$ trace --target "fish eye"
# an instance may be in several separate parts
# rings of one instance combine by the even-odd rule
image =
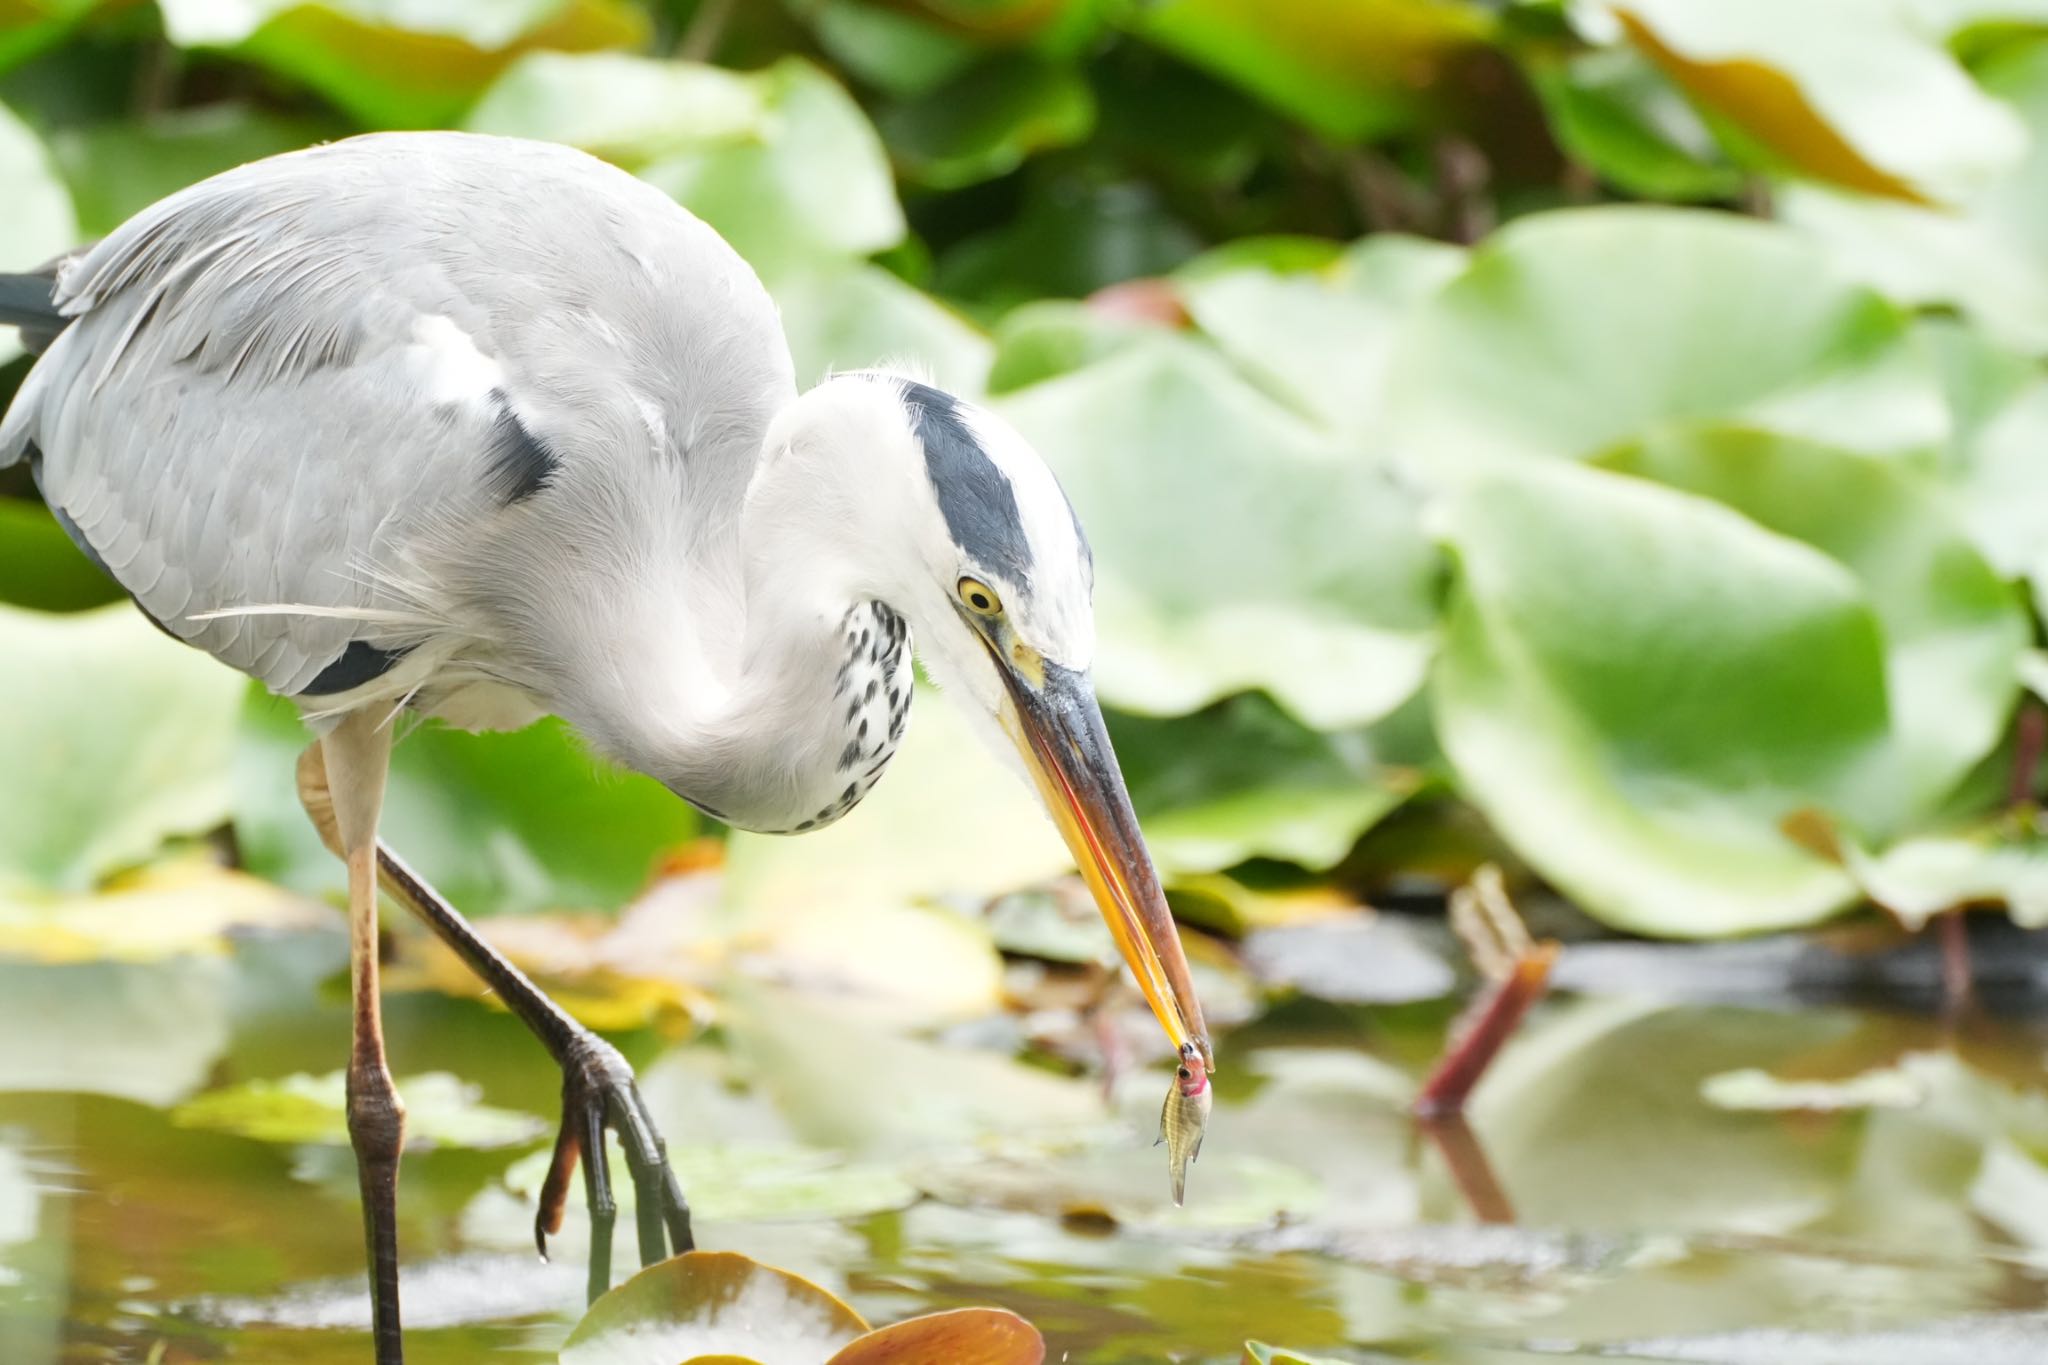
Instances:
[[[1181,1066],[1177,1068],[1177,1074],[1179,1079],[1184,1081],[1192,1078],[1192,1074],[1189,1068],[1185,1066]]]
[[[1001,600],[992,588],[972,577],[962,577],[956,586],[959,599],[972,611],[983,616],[994,617],[1002,612]]]

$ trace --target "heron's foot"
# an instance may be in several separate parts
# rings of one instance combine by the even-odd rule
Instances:
[[[607,1130],[617,1133],[633,1184],[640,1256],[643,1267],[693,1248],[689,1209],[678,1181],[668,1163],[665,1146],[638,1090],[631,1067],[613,1046],[584,1029],[567,1044],[563,1061],[563,1114],[553,1158],[541,1190],[535,1232],[540,1253],[546,1257],[548,1236],[561,1230],[571,1181],[580,1159],[592,1225],[589,1297],[593,1300],[609,1288],[613,1229],[617,1214],[605,1137]]]

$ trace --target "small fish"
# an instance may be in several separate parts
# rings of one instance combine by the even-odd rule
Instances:
[[[1191,1044],[1182,1049],[1181,1059],[1162,1111],[1159,1142],[1168,1145],[1170,1179],[1174,1203],[1178,1207],[1183,1203],[1187,1168],[1198,1157],[1213,1100],[1213,1096],[1204,1060]]]

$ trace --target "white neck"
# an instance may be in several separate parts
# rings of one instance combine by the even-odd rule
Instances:
[[[802,397],[773,424],[734,531],[621,576],[639,585],[639,601],[604,604],[586,624],[598,634],[575,654],[584,667],[559,693],[578,700],[557,709],[614,759],[653,776],[720,819],[745,828],[788,833],[817,827],[845,814],[879,775],[903,730],[913,679],[908,626],[931,609],[903,518],[916,493],[899,482],[924,475],[905,457],[900,409],[873,385],[837,380]]]

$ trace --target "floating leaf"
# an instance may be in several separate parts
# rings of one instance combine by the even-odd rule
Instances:
[[[1024,304],[1005,315],[995,330],[996,355],[987,381],[990,392],[1005,393],[1083,368],[1157,333],[1159,324],[1106,314],[1088,303],[1051,299]]]
[[[605,768],[560,722],[549,720],[510,734],[470,735],[432,725],[421,727],[396,744],[380,830],[389,843],[459,908],[479,913],[575,906],[616,907],[644,885],[660,852],[690,840],[699,822],[689,807],[650,779]],[[347,884],[341,864],[322,846],[296,800],[295,763],[310,737],[290,705],[252,688],[243,712],[234,783],[235,825],[246,867],[258,874],[307,893],[338,894]]]
[[[2021,120],[2029,134],[2026,155],[2006,172],[1945,211],[1815,186],[1788,186],[1779,199],[1785,220],[1818,239],[1838,265],[1905,304],[1956,304],[1998,338],[2037,353],[2048,349],[2048,233],[2043,233],[2043,206],[2048,203],[2048,45],[2022,42],[1999,52],[1976,73],[1985,90]]]
[[[1753,1067],[1714,1074],[1701,1081],[1700,1098],[1720,1109],[1739,1111],[1784,1111],[1833,1112],[1879,1108],[1912,1108],[1926,1102],[1925,1088],[1906,1070],[1880,1069],[1837,1080],[1787,1079]]]
[[[1040,1365],[1046,1354],[1045,1341],[1031,1324],[1012,1312],[988,1308],[968,1308],[924,1315],[869,1332],[834,1355],[826,1365],[914,1365],[942,1361],[949,1365]]]
[[[809,20],[821,46],[839,68],[861,80],[901,97],[915,97],[927,94],[972,65],[983,55],[981,48],[968,36],[912,13],[864,0],[820,0],[809,7]]]
[[[1436,556],[1422,535],[1411,503],[1376,464],[1353,457],[1255,391],[1212,354],[1191,342],[1165,335],[1077,372],[1021,391],[999,405],[1054,466],[1088,529],[1096,556],[1096,606],[1103,648],[1094,670],[1104,702],[1141,714],[1181,714],[1238,691],[1261,687],[1312,726],[1326,728],[1367,723],[1394,709],[1416,689],[1433,645]]]
[[[123,600],[122,590],[82,553],[43,506],[30,500],[0,497],[0,602],[47,611],[77,611]]]
[[[161,7],[168,38],[179,46],[229,49],[241,58],[307,84],[370,127],[423,127],[447,124],[524,50],[537,49],[577,51],[635,46],[643,40],[647,21],[635,8],[609,0],[518,0],[482,5],[455,0],[165,0]]]
[[[936,189],[955,189],[1008,174],[1037,152],[1078,142],[1088,136],[1095,123],[1095,102],[1087,82],[1073,65],[1025,55],[1001,55],[959,74],[955,80],[880,114],[879,129],[909,180]]]
[[[1843,906],[1854,893],[1845,875],[1782,836],[1779,819],[1833,790],[1885,734],[1884,662],[1878,625],[1847,570],[1815,551],[1771,535],[1707,500],[1572,467],[1535,466],[1486,478],[1446,506],[1444,525],[1461,567],[1433,689],[1440,737],[1469,794],[1519,852],[1596,916],[1639,932],[1710,936],[1813,921]]]
[[[510,66],[469,112],[464,125],[472,131],[564,142],[630,168],[669,155],[729,147],[766,136],[770,115],[764,85],[746,75],[699,63],[655,61],[625,54],[534,52]]]
[[[1810,922],[1848,903],[1854,892],[1843,872],[1788,840],[1781,822],[1803,807],[1831,811],[1869,833],[1887,835],[1931,814],[2000,736],[2027,627],[2009,593],[1907,472],[1889,464],[1755,432],[1712,428],[1671,432],[1618,456],[1616,463],[1705,497],[1526,468],[1487,480],[1445,508],[1463,576],[1433,697],[1443,742],[1473,799],[1524,857],[1603,921],[1642,932],[1707,936]]]
[[[707,1356],[734,1355],[766,1365],[815,1365],[865,1332],[868,1325],[844,1302],[807,1280],[730,1252],[689,1252],[647,1268],[597,1301],[562,1346],[561,1365],[674,1365]]]
[[[1308,1354],[1255,1341],[1247,1341],[1242,1365],[1343,1365],[1332,1358]]]
[[[935,300],[878,267],[862,263],[824,267],[780,277],[772,289],[794,360],[799,385],[808,387],[830,372],[881,366],[908,366],[950,391],[970,398],[980,394],[988,378],[994,346],[977,328]]]
[[[204,856],[173,859],[116,878],[91,895],[53,896],[0,893],[0,956],[50,963],[102,961],[145,962],[187,954],[223,954],[236,934],[253,930],[301,929],[333,923],[331,911],[249,876],[222,868]]]
[[[1392,765],[1376,751],[1370,732],[1326,736],[1307,729],[1259,694],[1229,698],[1196,715],[1167,719],[1112,715],[1111,735],[1155,860],[1170,875],[1218,871],[1257,856],[1285,859],[1319,871],[1339,862],[1362,833],[1403,802],[1422,782],[1416,769]]]
[[[2048,841],[2032,830],[2021,834],[1999,827],[1979,831],[1922,835],[1904,839],[1874,856],[1851,844],[1846,864],[1870,899],[1915,930],[1943,912],[1975,905],[2002,905],[2019,924],[2036,929],[2048,924]]]
[[[1733,198],[1743,187],[1742,173],[1726,162],[1711,133],[1678,91],[1638,54],[1621,50],[1594,50],[1537,68],[1535,75],[1553,133],[1566,151],[1603,179],[1631,195],[1658,201],[1693,202]]]
[[[729,148],[665,156],[635,169],[719,230],[766,278],[817,260],[863,256],[899,244],[907,232],[882,143],[859,106],[833,78],[805,61],[790,58],[751,76],[770,115],[759,138]]]
[[[218,955],[180,955],[149,963],[93,961],[56,966],[44,961],[0,961],[0,1036],[34,1043],[0,1048],[0,1092],[103,1095],[151,1106],[168,1106],[204,1084],[231,1042],[230,1001],[237,985],[231,962]]]
[[[801,59],[789,58],[758,72],[737,74],[707,65],[606,54],[576,55],[549,53],[532,55],[510,69],[473,109],[463,125],[474,131],[559,140],[603,156],[657,184],[719,231],[765,277],[896,246],[906,232],[882,144],[857,104],[829,75]]]
[[[1517,457],[1587,458],[1680,419],[1736,419],[1877,454],[1924,449],[1947,437],[1949,420],[1942,394],[1908,346],[1903,315],[1836,271],[1809,242],[1774,226],[1701,212],[1626,207],[1554,213],[1522,220],[1474,251],[1470,268],[1424,302],[1400,338],[1388,389],[1393,441],[1416,472],[1437,481],[1494,461]]]
[[[77,205],[80,237],[103,236],[147,206],[188,185],[241,164],[329,140],[349,130],[336,120],[282,116],[245,105],[223,102],[193,108],[156,112],[144,118],[62,129],[53,135],[52,149]]]
[[[254,1080],[201,1094],[179,1106],[171,1115],[178,1126],[210,1129],[263,1141],[287,1144],[347,1145],[350,1140],[346,1120],[345,1073],[335,1072],[320,1076],[297,1074],[274,1080]],[[523,1145],[547,1134],[550,1125],[534,1116],[481,1105],[477,1088],[448,1073],[435,1072],[399,1079],[396,1084],[405,1105],[406,1146],[484,1149]]]
[[[2014,593],[1981,558],[1941,504],[1937,486],[1904,467],[1804,442],[1735,428],[1670,429],[1612,457],[1608,465],[1723,503],[1770,531],[1815,547],[1855,574],[1884,631],[1890,735],[1886,748],[1832,795],[1832,809],[1873,834],[1888,835],[1929,814],[1998,741],[2016,696],[2016,666],[2031,633]]]
[[[729,843],[724,896],[757,930],[820,905],[856,919],[865,910],[895,908],[940,894],[989,895],[1042,880],[1071,866],[1065,848],[1037,799],[1019,778],[987,750],[958,709],[960,701],[920,686],[903,743],[876,787],[842,821],[797,838],[735,832]]]
[[[1976,87],[1946,48],[1910,23],[1899,7],[1867,5],[1857,0],[1808,0],[1792,12],[1771,0],[1720,0],[1708,6],[1681,0],[1601,0],[1582,9],[1606,14],[1677,83],[1772,160],[1815,179],[1908,200],[1951,198],[2012,164],[2024,151],[2024,135],[2016,119]]]
[[[1312,128],[1341,143],[1368,140],[1403,130],[1439,109],[1459,63],[1491,36],[1492,18],[1483,7],[1450,0],[1366,0],[1335,6],[1315,0],[1161,0],[1131,9],[1127,21],[1148,40],[1242,86]]]
[[[1180,291],[1194,320],[1234,362],[1287,403],[1336,432],[1354,436],[1377,432],[1385,407],[1384,383],[1401,321],[1419,304],[1462,270],[1466,253],[1443,244],[1379,233],[1354,246],[1324,271],[1278,271],[1268,268],[1218,269],[1206,260],[1184,280]]]
[[[905,1207],[917,1200],[919,1192],[900,1167],[887,1162],[852,1162],[833,1152],[790,1146],[680,1146],[672,1143],[668,1149],[670,1165],[690,1200],[693,1216],[714,1223],[852,1219]],[[505,1171],[504,1186],[524,1202],[511,1231],[520,1246],[530,1241],[532,1209],[553,1155],[545,1149],[521,1158]],[[636,1204],[631,1182],[623,1182],[615,1192],[623,1220],[629,1222]],[[614,1169],[624,1169],[622,1155],[614,1149]]]
[[[199,834],[225,822],[230,811],[235,719],[245,682],[203,654],[168,640],[130,606],[118,605],[87,613],[53,616],[0,606],[0,694],[20,723],[0,727],[0,769],[9,776],[0,800],[0,886],[82,892],[107,872],[149,856],[168,836]]]

